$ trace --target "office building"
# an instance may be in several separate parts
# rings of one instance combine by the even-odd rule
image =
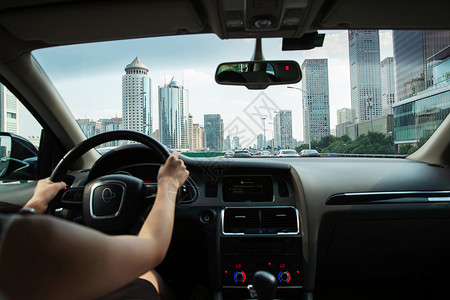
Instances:
[[[188,123],[189,119],[188,90],[172,79],[170,83],[159,87],[159,127],[161,131],[161,143],[172,149],[185,150],[189,149]]]
[[[306,59],[302,64],[302,70],[303,74],[302,85],[303,131],[303,135],[306,143],[308,143],[313,140],[320,140],[321,138],[330,134],[330,119],[329,96],[328,67],[328,63],[327,59]]]
[[[15,134],[19,134],[19,123],[18,100],[5,86],[0,83],[0,131],[5,132],[13,133]]]
[[[189,150],[193,150],[194,149],[193,138],[193,116],[190,114],[188,114],[187,123],[187,132],[188,140]]]
[[[273,121],[274,125],[274,139],[275,143],[274,147],[280,147],[280,149],[288,149],[292,148],[292,110],[280,110],[275,116]]]
[[[205,148],[204,143],[204,128],[200,124],[194,123],[193,126],[193,134],[192,139],[193,145],[192,143],[191,149],[195,151],[203,150]]]
[[[395,86],[394,65],[394,61],[393,57],[388,57],[381,61],[380,65],[381,83],[381,93],[382,111],[382,115],[392,114],[392,106],[395,101]]]
[[[76,119],[77,122],[87,138],[89,138],[98,134],[102,132],[102,127],[100,122],[99,121],[95,121],[91,119]]]
[[[112,131],[121,130],[123,129],[122,122],[122,118],[114,117],[116,118],[105,119],[101,119],[98,121],[100,124],[101,129],[99,130],[103,133],[104,132]],[[104,147],[108,147],[119,146],[121,143],[121,141],[114,140],[116,141],[111,141],[102,145]]]
[[[396,74],[396,91],[401,95],[393,106],[394,128],[394,143],[398,145],[403,144],[415,144],[422,138],[428,138],[438,127],[450,112],[450,31],[427,30],[429,31],[394,31],[394,58]]]
[[[340,124],[348,122],[352,122],[352,112],[350,108],[343,108],[337,110],[337,124]]]
[[[232,141],[232,148],[235,149],[241,149],[240,141],[239,136],[233,136]]]
[[[220,114],[205,114],[204,117],[205,144],[206,148],[211,151],[223,151],[223,121]]]
[[[440,63],[440,59],[435,56],[450,44],[450,30],[393,30],[393,47],[395,71],[396,101],[400,101],[413,96],[422,91],[434,85],[433,80],[433,66]]]
[[[351,105],[354,122],[363,122],[381,116],[382,112],[381,97],[380,55],[379,33],[378,30],[348,30],[349,50],[350,75],[351,89]]]
[[[122,76],[122,105],[123,129],[130,130],[146,134],[151,135],[153,128],[152,129],[151,106],[151,80],[148,74],[149,69],[136,57],[131,63],[126,66],[125,70],[126,74]]]
[[[257,149],[261,149],[265,148],[264,137],[264,135],[262,134],[258,134],[257,137],[257,142],[256,147]]]

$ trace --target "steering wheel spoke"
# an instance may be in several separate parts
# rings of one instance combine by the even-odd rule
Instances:
[[[143,186],[143,196],[144,200],[150,200],[154,201],[155,197],[156,199],[157,189],[157,183],[144,183]]]
[[[63,207],[70,208],[74,207],[79,208],[81,208],[83,201],[84,186],[79,186],[81,187],[75,187],[69,188],[65,190],[61,197],[60,201]]]

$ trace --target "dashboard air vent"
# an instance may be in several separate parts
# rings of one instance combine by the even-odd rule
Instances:
[[[229,208],[225,210],[224,221],[224,228],[225,232],[236,233],[257,233],[259,229],[260,225],[260,220],[259,209],[251,208]]]
[[[295,209],[291,208],[268,208],[261,210],[261,224],[262,228],[267,229],[275,233],[282,232],[297,232],[297,217]]]
[[[223,230],[224,234],[268,234],[291,233],[299,233],[297,210],[293,207],[279,207],[275,208],[269,207],[253,207],[251,208],[226,208],[223,213]]]

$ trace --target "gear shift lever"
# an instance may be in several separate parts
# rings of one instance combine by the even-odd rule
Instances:
[[[276,279],[271,273],[264,271],[257,271],[253,277],[253,286],[249,285],[248,288],[252,296],[252,291],[256,292],[258,300],[274,300],[277,284]]]

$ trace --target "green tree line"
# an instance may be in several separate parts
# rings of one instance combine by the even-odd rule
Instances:
[[[354,140],[353,140],[347,135],[340,137],[336,137],[332,135],[325,136],[320,141],[311,141],[311,149],[315,149],[322,153],[335,153],[358,154],[397,154],[395,150],[393,138],[392,136],[385,136],[384,134],[376,132],[369,132],[367,135],[363,134]],[[299,152],[304,149],[309,149],[309,144],[303,144],[295,149]]]

